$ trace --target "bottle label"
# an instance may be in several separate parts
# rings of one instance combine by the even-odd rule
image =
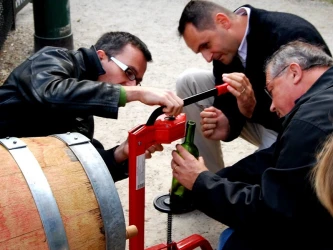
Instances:
[[[145,153],[142,154],[136,157],[136,190],[138,190],[144,187],[145,187]]]

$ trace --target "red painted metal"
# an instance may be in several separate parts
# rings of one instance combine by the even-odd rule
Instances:
[[[138,231],[138,235],[129,240],[129,250],[144,250],[144,228],[145,210],[145,157],[144,157],[146,149],[155,144],[169,144],[174,141],[183,138],[185,134],[186,115],[183,113],[172,119],[163,114],[163,107],[159,107],[153,112],[146,125],[140,125],[129,131],[129,177],[129,224],[137,227]],[[213,250],[207,240],[200,236],[195,234],[177,243],[171,243],[170,245],[160,244],[146,249],[152,250],[165,249],[172,247],[172,249],[193,249],[196,247],[200,247],[204,250]],[[227,88],[228,84],[225,83],[217,86],[214,88],[204,92],[184,99],[184,106],[189,105],[200,100],[213,96],[218,96],[228,92]]]
[[[171,249],[176,249],[175,246],[176,248],[176,243],[172,243],[168,245],[166,244],[160,244],[144,249],[147,250],[161,250],[163,249],[168,250],[168,246],[170,250],[171,247],[174,247]]]
[[[191,250],[195,249],[199,247],[203,250],[213,250],[213,249],[210,244],[206,239],[201,236],[197,234],[194,234],[176,243],[174,242],[168,245],[166,244],[160,244],[144,249],[147,250],[164,250],[162,249],[169,250],[169,249],[176,250]]]
[[[129,240],[129,250],[144,250],[144,221],[145,215],[144,211],[145,203],[145,187],[143,178],[145,169],[144,162],[144,158],[145,150],[149,148],[152,145],[160,143],[161,144],[168,144],[176,140],[184,137],[185,131],[186,115],[183,113],[171,120],[165,115],[162,115],[157,118],[153,126],[140,125],[129,131],[129,210],[129,224],[137,227],[138,231],[138,235]]]
[[[199,247],[203,250],[213,250],[210,244],[206,239],[201,236],[197,234],[194,234],[182,240],[177,243],[177,249],[182,250],[191,250],[196,248]]]
[[[227,87],[230,85],[226,83],[223,84],[219,85],[215,87],[217,90],[217,96],[219,96],[219,95],[227,93],[228,91]]]

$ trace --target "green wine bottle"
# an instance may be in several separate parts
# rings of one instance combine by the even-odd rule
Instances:
[[[170,196],[170,205],[172,213],[183,213],[188,212],[193,210],[193,202],[192,195],[191,191],[187,189],[179,183],[177,179],[173,177],[172,182]],[[196,123],[190,119],[186,125],[185,141],[181,145],[190,153],[197,158],[199,157],[199,153],[198,149],[194,143],[194,139]]]

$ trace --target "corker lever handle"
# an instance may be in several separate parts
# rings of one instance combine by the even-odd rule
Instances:
[[[228,84],[226,83],[225,83],[214,87],[214,88],[195,95],[183,99],[184,103],[184,106],[186,106],[204,99],[208,98],[212,96],[218,96],[222,94],[224,94],[228,92],[227,88]],[[163,110],[164,106],[161,106],[153,111],[146,124],[146,126],[150,126],[154,124],[155,120],[161,115],[163,114]]]

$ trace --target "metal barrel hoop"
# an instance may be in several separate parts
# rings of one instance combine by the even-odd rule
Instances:
[[[69,249],[68,242],[64,226],[59,209],[49,184],[43,171],[35,157],[27,146],[25,142],[15,137],[8,137],[4,139],[0,139],[0,143],[6,148],[15,160],[23,175],[32,194],[42,222],[47,240],[48,244],[50,250],[65,250]]]
[[[68,133],[64,134],[56,134],[52,136],[62,140],[72,151],[78,159],[83,167],[91,184],[100,208],[101,215],[103,222],[105,231],[106,243],[106,250],[124,250],[126,246],[126,230],[124,214],[120,199],[115,185],[111,175],[105,163],[100,155],[93,145],[91,144],[89,139],[80,133]]]

